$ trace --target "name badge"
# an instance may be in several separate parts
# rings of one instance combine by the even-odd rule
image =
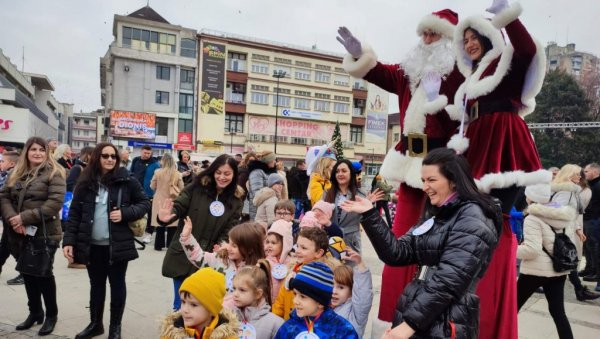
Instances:
[[[243,322],[239,330],[239,334],[238,338],[241,339],[256,339],[257,337],[257,331],[253,325],[249,323],[245,322]]]
[[[209,208],[211,215],[216,216],[214,217],[219,217],[223,215],[225,211],[225,207],[223,203],[219,201],[214,201],[210,204]]]
[[[286,277],[288,270],[286,265],[279,263],[280,264],[275,265],[271,273],[272,273],[273,278],[277,279],[278,280],[284,279]]]
[[[422,224],[413,230],[412,233],[413,235],[418,236],[426,233],[433,227],[434,223],[434,218],[431,218],[427,220]]]
[[[303,331],[296,336],[295,339],[320,339],[319,336],[312,332],[304,331]]]

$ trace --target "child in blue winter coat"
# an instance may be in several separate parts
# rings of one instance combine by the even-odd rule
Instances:
[[[316,338],[325,339],[329,338],[350,339],[359,338],[351,323],[334,312],[330,307],[333,290],[333,272],[328,266],[320,262],[312,262],[304,265],[289,282],[289,286],[294,290],[294,308],[289,319],[284,323],[274,337],[278,339],[299,338]]]

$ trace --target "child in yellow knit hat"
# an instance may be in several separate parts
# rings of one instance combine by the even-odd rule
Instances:
[[[223,299],[225,295],[225,276],[211,268],[202,268],[183,281],[179,291],[182,303],[180,310],[171,314],[164,319],[161,328],[161,339],[182,339],[186,338],[207,339],[233,339],[238,338],[239,324],[234,313],[223,308]]]

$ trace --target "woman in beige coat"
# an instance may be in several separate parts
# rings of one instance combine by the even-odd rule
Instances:
[[[156,170],[152,179],[150,186],[155,192],[152,209],[152,217],[151,221],[153,224],[157,222],[157,217],[158,211],[167,199],[175,200],[184,187],[182,175],[178,170],[174,159],[170,154],[166,153],[161,157],[161,168]],[[178,224],[178,219],[166,226],[158,226],[156,229],[156,235],[154,245],[154,249],[159,251],[163,248],[168,247],[172,239]]]

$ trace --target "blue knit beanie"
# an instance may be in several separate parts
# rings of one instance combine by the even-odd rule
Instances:
[[[326,264],[319,262],[311,262],[303,266],[294,278],[290,279],[289,285],[291,289],[295,289],[299,292],[313,299],[326,308],[330,306],[333,291],[334,279],[333,272]]]

